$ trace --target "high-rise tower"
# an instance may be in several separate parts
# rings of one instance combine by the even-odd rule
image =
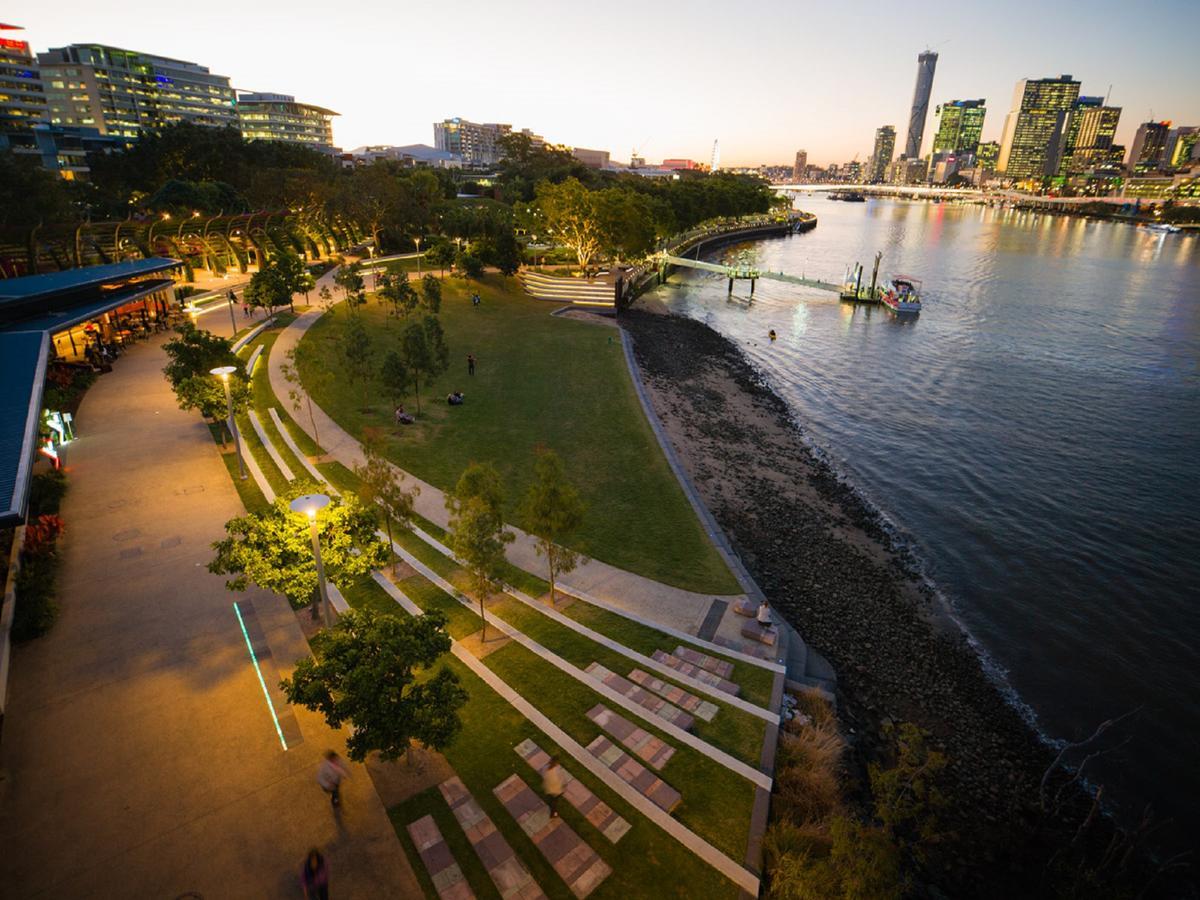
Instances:
[[[918,69],[905,147],[905,156],[910,159],[919,157],[928,110],[936,65],[939,56],[936,52],[927,50],[918,55]]]
[[[1005,121],[996,171],[1016,179],[1031,179],[1056,174],[1064,126],[1069,112],[1078,98],[1081,84],[1068,74],[1057,78],[1023,79],[1016,83],[1011,109]]]

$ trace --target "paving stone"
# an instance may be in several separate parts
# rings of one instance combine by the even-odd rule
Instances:
[[[639,669],[633,669],[628,676],[631,681],[649,690],[704,721],[711,721],[720,709],[715,704],[688,692],[682,688],[647,673]]]
[[[672,668],[681,673],[732,695],[737,696],[741,690],[738,685],[712,672],[706,670],[697,665],[687,662],[679,657],[656,649],[652,655],[655,660]]]
[[[564,789],[564,798],[610,841],[615,844],[630,830],[630,824],[596,796],[579,780],[564,769],[561,772]],[[550,761],[549,755],[538,747],[530,738],[515,746],[516,751],[540,776]]]
[[[462,871],[456,862],[435,821],[431,815],[427,815],[407,825],[407,830],[441,900],[469,900],[475,896],[466,881]]]
[[[545,895],[504,838],[457,776],[439,784],[439,789],[500,894],[506,900],[541,900]]]
[[[515,773],[492,791],[538,848],[576,897],[586,898],[613,870],[592,850],[562,818],[551,817],[548,805]]]
[[[718,675],[722,678],[728,679],[732,673],[734,667],[732,662],[713,657],[681,645],[675,648],[673,654],[684,661]]]
[[[586,669],[587,673],[621,695],[626,697],[644,708],[656,716],[685,730],[690,730],[695,721],[691,715],[603,666],[593,661]]]
[[[586,748],[616,774],[665,811],[670,812],[681,802],[682,796],[676,791],[626,753],[622,752],[603,736],[599,736]]]
[[[629,750],[655,769],[660,770],[674,754],[675,749],[660,739],[625,719],[602,704],[598,704],[587,712],[588,717],[600,727],[615,737]]]

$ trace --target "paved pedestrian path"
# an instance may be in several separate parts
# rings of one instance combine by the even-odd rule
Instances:
[[[432,815],[427,815],[407,825],[407,830],[421,859],[427,870],[440,900],[474,900],[475,896],[444,839]]]
[[[484,866],[500,894],[506,900],[539,900],[546,896],[500,832],[459,778],[455,776],[439,785],[439,790]]]
[[[493,793],[547,860],[577,898],[587,898],[613,871],[585,841],[559,816],[554,816],[546,803],[518,775],[514,774],[494,789]]]
[[[712,595],[691,592],[669,586],[596,560],[587,560],[573,572],[563,588],[595,596],[609,603],[691,634],[698,632],[713,601]],[[281,368],[287,361],[287,352],[296,346],[310,327],[323,315],[323,310],[310,308],[280,332],[268,359],[271,388],[277,398],[287,398],[292,387],[285,379]],[[314,403],[314,411],[322,446],[328,456],[351,469],[364,463],[362,448],[356,440]],[[443,528],[447,527],[449,519],[443,491],[407,473],[403,474],[421,489],[415,503],[418,514]],[[508,547],[508,558],[514,565],[531,572],[541,572],[545,562],[538,557],[534,537],[513,527],[517,539]],[[298,416],[296,423],[312,436],[307,416]],[[284,409],[290,409],[290,402],[279,400]]]
[[[630,824],[587,788],[582,782],[560,766],[565,799],[612,843],[616,844],[630,829]],[[514,748],[519,756],[527,762],[540,777],[549,765],[550,756],[531,739],[526,739]]]
[[[314,781],[322,751],[344,747],[344,735],[330,730],[321,717],[302,709],[291,710],[303,740],[284,750],[262,684],[280,679],[309,650],[285,599],[258,591],[232,595],[205,567],[226,521],[244,510],[201,417],[179,411],[162,374],[164,336],[132,347],[86,394],[76,420],[79,439],[65,451],[71,486],[61,512],[68,528],[62,542],[61,617],[49,635],[15,649],[0,763],[7,777],[0,805],[0,895],[16,897],[296,897],[301,863],[309,847],[321,847],[329,861],[335,897],[419,896],[420,888],[365,769],[353,765],[339,816]],[[233,601],[252,616],[249,645],[272,650],[260,682]]]

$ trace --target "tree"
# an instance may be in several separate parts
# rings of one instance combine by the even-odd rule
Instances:
[[[430,244],[425,254],[426,260],[432,265],[438,266],[444,279],[446,267],[452,266],[456,258],[456,249],[454,244],[445,238],[439,237]]]
[[[345,370],[350,381],[362,383],[364,406],[368,403],[372,359],[374,350],[368,331],[359,317],[350,317],[342,336],[341,348]]]
[[[224,387],[220,378],[209,374],[191,376],[183,380],[175,389],[176,399],[181,410],[198,410],[202,416],[216,424],[228,416],[228,407]],[[251,392],[249,381],[244,375],[244,371],[240,369],[229,379],[230,399],[235,416],[245,411],[250,406]],[[221,428],[222,445],[225,445],[225,430]]]
[[[449,353],[443,330],[436,316],[426,315],[421,322],[411,323],[403,332],[400,354],[405,367],[413,381],[418,413],[420,412],[420,386],[423,377],[426,385],[436,377],[446,371],[449,365]]]
[[[318,293],[320,304],[325,313],[332,315],[334,306],[332,298],[332,293],[327,285],[322,285]]]
[[[398,402],[409,382],[409,370],[403,356],[395,350],[389,350],[386,354],[381,367],[380,377],[388,393],[394,407],[398,407]]]
[[[234,518],[225,524],[226,537],[212,545],[217,554],[207,566],[211,573],[232,576],[225,583],[230,590],[243,591],[250,584],[286,596],[295,608],[300,608],[316,596],[318,581],[307,520],[289,509],[290,500],[319,489],[313,482],[295,482],[264,511]],[[327,576],[331,581],[344,583],[366,574],[386,563],[389,551],[376,534],[376,512],[366,509],[355,497],[335,496],[317,517],[322,560]],[[313,614],[316,619],[318,610],[314,601]]]
[[[382,453],[382,435],[370,435],[363,442],[364,464],[354,466],[354,472],[359,480],[358,497],[368,507],[382,512],[388,539],[388,549],[394,567],[396,559],[392,536],[392,525],[394,521],[402,529],[410,529],[413,519],[415,498],[420,492],[419,486],[415,485],[408,489],[404,488],[405,475],[388,461]]]
[[[469,252],[462,252],[457,256],[456,263],[461,275],[465,278],[470,279],[478,279],[482,277],[484,269],[483,261],[480,258]]]
[[[550,234],[561,244],[575,253],[579,267],[585,271],[595,256],[600,252],[604,244],[603,222],[593,194],[577,178],[571,177],[559,184],[544,182],[538,184],[536,190],[536,209]]]
[[[361,265],[358,261],[339,267],[334,276],[334,283],[348,296],[360,293],[365,289],[365,283],[361,273]]]
[[[546,557],[547,561],[551,606],[556,602],[555,589],[558,576],[572,572],[581,560],[580,553],[566,547],[563,542],[571,537],[582,525],[585,507],[577,489],[568,481],[561,460],[553,450],[541,449],[537,454],[534,469],[534,479],[529,488],[523,504],[523,517],[529,531],[537,538],[536,547],[538,555]]]
[[[272,314],[276,308],[291,303],[292,293],[285,271],[271,263],[263,267],[253,275],[243,294],[244,300],[252,307],[263,308]]]
[[[391,304],[394,317],[399,318],[407,318],[416,308],[418,304],[418,295],[409,281],[407,272],[402,270],[394,275],[389,276],[379,294]]]
[[[289,398],[292,403],[293,411],[299,413],[304,405],[307,411],[313,431],[313,440],[319,446],[319,433],[312,398],[312,391],[321,389],[327,385],[330,377],[328,371],[316,364],[308,366],[308,389],[304,385],[299,374],[300,358],[310,355],[306,345],[302,342],[286,352],[287,362],[281,365],[281,372],[289,385]]]
[[[231,365],[241,370],[244,362],[231,350],[231,341],[205,330],[199,329],[191,322],[185,322],[176,329],[179,336],[163,345],[169,361],[162,371],[174,389],[181,383],[192,376],[209,376],[212,369]]]
[[[305,268],[298,281],[296,291],[305,294],[306,305],[310,305],[309,296],[310,291],[315,288],[316,280],[312,272]]]
[[[291,678],[281,682],[288,701],[322,714],[330,728],[338,729],[345,721],[354,724],[346,746],[350,759],[361,762],[374,750],[387,762],[407,752],[414,740],[437,751],[449,746],[461,729],[459,710],[469,697],[456,675],[444,666],[430,677],[417,677],[434,667],[451,646],[444,613],[433,609],[420,617],[404,617],[363,610],[348,610],[333,629],[323,633],[316,645],[320,655],[299,660]]]
[[[904,721],[897,729],[894,725],[887,728],[884,733],[894,741],[895,765],[886,768],[874,762],[869,764],[868,773],[875,804],[875,815],[899,846],[923,862],[929,847],[940,839],[940,819],[947,803],[940,788],[941,774],[948,763],[945,755],[929,748],[927,744],[927,734],[914,724]]]
[[[422,279],[422,305],[429,314],[436,315],[440,312],[440,308],[442,297],[442,287],[440,281],[431,274],[426,274]]]
[[[479,603],[482,626],[481,640],[486,640],[485,599],[500,588],[500,579],[506,561],[504,547],[514,539],[513,533],[505,530],[502,511],[504,497],[499,474],[491,465],[474,463],[464,471],[453,492],[446,497],[446,506],[451,515],[449,539],[450,547],[468,569],[472,586]]]
[[[293,301],[294,295],[306,291],[306,283],[311,283],[312,279],[299,256],[290,252],[282,252],[274,255],[269,265],[275,269],[283,289],[286,293],[286,303],[294,311]]]
[[[506,277],[514,274],[519,270],[523,260],[522,249],[511,229],[496,236],[491,242],[488,262],[495,267]]]

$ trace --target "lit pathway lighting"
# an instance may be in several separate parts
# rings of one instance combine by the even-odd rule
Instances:
[[[421,275],[421,263],[420,246],[422,239],[421,235],[414,238],[416,247],[418,268],[418,279]]]
[[[228,419],[230,430],[234,438],[241,480],[247,478],[247,473],[244,463],[240,441],[240,437],[237,427],[232,405],[229,376],[237,370],[235,366],[225,366],[212,369],[210,373],[220,377],[224,386],[225,396],[227,401]]]
[[[293,512],[307,516],[309,521],[312,546],[317,571],[320,602],[323,611],[324,623],[327,628],[332,626],[330,604],[321,554],[317,523],[317,513],[330,503],[330,497],[323,494],[302,495],[290,502],[289,507]]]

